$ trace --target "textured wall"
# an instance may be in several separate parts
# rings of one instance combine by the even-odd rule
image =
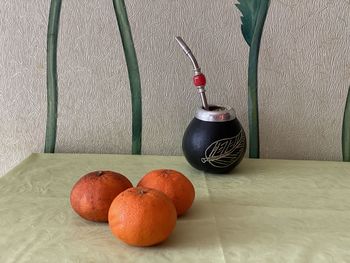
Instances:
[[[350,0],[272,0],[262,42],[259,73],[259,87],[261,135],[261,157],[266,158],[315,159],[341,160],[341,128],[343,109],[350,80]],[[213,1],[209,0],[126,0],[140,67],[143,97],[143,154],[181,154],[182,133],[193,115],[195,108],[200,105],[199,97],[191,86],[191,65],[173,39],[175,35],[180,35],[186,40],[196,55],[208,80],[208,97],[211,103],[234,105],[239,118],[247,131],[247,63],[248,49],[240,32],[240,15],[232,0]],[[111,0],[77,0],[62,2],[58,67],[59,75],[59,104],[57,152],[129,153],[131,148],[131,105],[126,67]],[[49,0],[1,0],[0,21],[0,175],[8,170],[31,152],[43,151],[46,116],[46,34]]]

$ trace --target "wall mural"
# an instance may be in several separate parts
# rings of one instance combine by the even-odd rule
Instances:
[[[350,88],[349,86],[346,103],[344,111],[343,121],[342,134],[342,149],[343,161],[345,161],[349,162],[350,160]]]
[[[258,63],[260,46],[263,30],[269,7],[270,0],[238,0],[236,6],[242,14],[241,19],[241,30],[244,38],[249,47],[248,80],[248,108],[249,130],[249,158],[259,158],[260,145],[259,140],[259,123],[258,100]],[[138,63],[133,41],[131,30],[124,0],[112,0],[120,34],[127,66],[131,94],[132,112],[132,154],[141,154],[142,130],[142,108],[141,85]],[[46,132],[44,152],[49,153],[55,152],[57,124],[58,87],[57,82],[57,42],[59,30],[59,23],[62,0],[51,0],[48,25],[47,38],[47,115]],[[343,117],[342,138],[342,147],[343,161],[350,161],[350,86],[349,88]]]
[[[132,37],[131,29],[129,23],[124,0],[113,0],[113,4],[116,16],[121,37],[126,61],[128,72],[131,94],[132,110],[132,154],[141,154],[142,125],[142,105],[141,88],[141,84],[138,63]]]
[[[59,27],[59,22],[61,6],[62,0],[52,0],[50,6],[48,27],[47,38],[47,117],[46,132],[44,152],[47,153],[53,153],[55,150],[56,137],[57,123],[57,107],[58,101],[57,78],[57,42]]]
[[[258,92],[258,64],[260,44],[263,31],[264,25],[268,11],[270,0],[239,0],[236,6],[242,13],[241,20],[242,21],[241,30],[246,43],[250,46],[249,54],[248,77],[248,110],[249,132],[249,158],[259,158],[260,147],[259,138]]]
[[[141,84],[138,64],[130,27],[124,0],[113,0],[113,4],[122,42],[127,66],[131,93],[132,111],[132,154],[141,154],[142,122]],[[57,121],[58,88],[57,83],[57,41],[59,29],[59,20],[62,0],[51,0],[49,16],[47,39],[47,119],[45,144],[44,153],[51,153],[55,152]]]

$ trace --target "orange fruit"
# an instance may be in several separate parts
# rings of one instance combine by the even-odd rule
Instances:
[[[73,187],[70,196],[70,200],[71,206],[75,212],[85,219],[92,221],[103,222],[108,222],[108,211],[112,202],[117,195],[128,188],[132,187],[132,183],[123,175],[112,171],[95,171],[87,174],[80,178]]]
[[[143,188],[139,187],[134,187],[126,190],[117,196],[113,201],[109,209],[108,218],[110,229],[115,236],[129,245],[138,246],[152,246],[166,240],[173,230],[176,224],[177,215],[176,214],[176,210],[171,200],[163,193],[154,189]]]
[[[191,207],[195,197],[195,191],[193,186],[190,180],[186,176],[179,172],[175,170],[165,169],[160,169],[151,171],[145,175],[139,182],[137,186],[150,188],[158,190],[166,194],[173,202],[176,208],[178,217],[182,215]]]

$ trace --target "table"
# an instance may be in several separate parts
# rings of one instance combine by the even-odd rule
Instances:
[[[17,262],[195,262],[309,262],[350,262],[350,163],[314,161],[261,160],[245,159],[231,174],[225,175],[206,174],[190,167],[182,156],[151,156],[76,154],[33,154],[6,175],[0,178],[0,262],[4,263]],[[192,208],[182,218],[178,219],[176,228],[168,240],[159,246],[147,248],[132,247],[124,244],[112,235],[107,224],[89,222],[82,219],[74,213],[70,207],[69,198],[71,188],[78,179],[87,172],[95,170],[114,170],[126,175],[135,185],[146,172],[159,168],[175,169],[187,175],[196,188],[196,198]]]

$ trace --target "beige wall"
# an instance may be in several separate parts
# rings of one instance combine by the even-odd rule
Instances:
[[[261,154],[263,158],[313,159],[341,160],[341,132],[342,114],[350,78],[350,0],[272,0],[262,42],[259,73],[260,89]],[[181,144],[182,134],[200,101],[191,83],[191,66],[174,41],[174,35],[180,35],[186,40],[196,55],[208,80],[208,97],[211,103],[234,105],[239,118],[247,131],[247,63],[248,49],[240,32],[240,15],[232,0],[213,1],[209,0],[126,0],[140,67],[143,97],[143,154],[181,154]],[[124,58],[111,0],[75,0],[63,1],[59,42],[59,111],[57,152],[68,152],[129,153],[131,146],[131,110],[129,88]],[[0,174],[4,173],[30,153],[43,151],[46,115],[46,34],[49,0],[1,0],[0,21]]]

